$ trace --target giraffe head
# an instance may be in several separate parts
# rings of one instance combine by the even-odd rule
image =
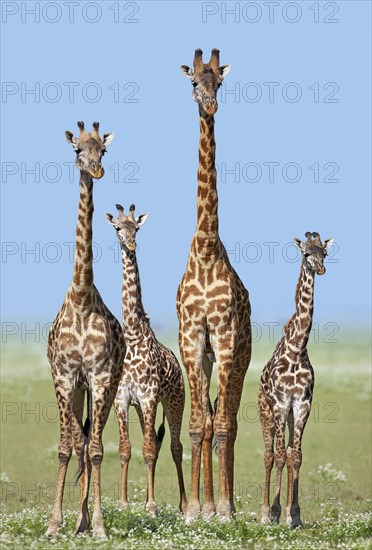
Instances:
[[[122,248],[126,249],[133,252],[136,248],[136,234],[139,229],[146,221],[148,217],[148,214],[141,214],[135,219],[134,215],[135,207],[134,203],[130,207],[128,216],[125,215],[123,206],[116,204],[116,207],[118,211],[118,216],[116,219],[111,213],[106,213],[105,216],[108,222],[113,225],[117,233],[117,237]]]
[[[194,71],[188,65],[182,65],[180,68],[187,78],[191,79],[193,90],[193,97],[203,111],[210,115],[214,115],[218,108],[216,96],[218,88],[221,86],[223,80],[230,71],[231,65],[219,65],[219,49],[212,49],[210,61],[206,64],[203,63],[202,56],[203,53],[201,49],[196,49],[194,59]]]
[[[74,136],[72,132],[66,130],[65,134],[67,142],[71,144],[76,154],[76,164],[79,170],[84,173],[93,178],[98,179],[102,178],[104,174],[104,169],[101,163],[102,158],[106,151],[106,147],[113,141],[114,133],[107,133],[103,134],[102,138],[98,135],[99,125],[98,121],[93,123],[93,128],[91,133],[87,132],[84,127],[84,122],[79,121],[77,124],[80,130],[80,134],[78,138]]]
[[[307,239],[304,243],[301,239],[295,238],[294,241],[295,245],[299,248],[302,254],[304,264],[309,271],[317,273],[318,275],[322,275],[326,272],[326,268],[324,266],[324,259],[327,254],[328,250],[332,245],[335,239],[331,238],[327,239],[322,243],[319,233],[313,232],[314,233],[308,232],[305,235]]]

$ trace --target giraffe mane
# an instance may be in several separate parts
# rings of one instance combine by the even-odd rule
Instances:
[[[303,263],[303,259],[302,261],[300,275],[297,284],[295,294],[295,303],[296,305],[299,299],[301,287],[301,276]],[[295,312],[290,319],[286,324],[284,327],[284,333],[286,334],[292,325],[296,316]]]

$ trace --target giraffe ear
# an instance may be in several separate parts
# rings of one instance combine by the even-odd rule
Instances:
[[[181,65],[180,68],[181,72],[188,78],[193,78],[194,73],[190,67],[186,65]]]
[[[219,67],[219,73],[223,80],[229,73],[231,68],[231,65],[224,65]]]
[[[324,243],[324,247],[327,252],[328,252],[329,248],[333,245],[334,241],[334,239],[332,238],[327,238],[329,239],[325,239]]]
[[[303,251],[304,246],[301,240],[302,239],[294,238],[293,240],[296,247],[302,251]]]
[[[106,148],[113,140],[114,138],[114,133],[112,132],[108,133],[103,134],[102,139],[103,144]]]
[[[65,136],[68,143],[73,146],[74,149],[76,149],[78,141],[76,137],[74,136],[72,132],[68,131],[65,131]]]
[[[117,220],[113,215],[109,213],[105,213],[105,217],[109,224],[116,225],[117,221]]]
[[[137,225],[140,226],[144,224],[147,220],[148,216],[148,214],[142,214],[138,216],[136,220]]]

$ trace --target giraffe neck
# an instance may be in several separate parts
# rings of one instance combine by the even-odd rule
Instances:
[[[309,336],[312,326],[315,273],[306,268],[304,261],[302,261],[301,270],[297,285],[295,299],[296,305],[296,309],[295,313],[285,329],[287,337],[291,344],[297,351],[301,351],[305,350],[308,342]]]
[[[214,136],[214,116],[205,114],[203,111],[199,111],[200,117],[200,131],[199,154],[198,179],[197,206],[197,225],[195,238],[196,250],[197,254],[205,258],[213,256],[218,252],[219,239],[218,226],[218,198],[216,181],[215,152],[216,147]]]
[[[85,174],[80,173],[80,197],[78,211],[78,220],[76,230],[76,248],[75,252],[73,276],[71,286],[71,293],[70,297],[76,306],[83,308],[89,307],[92,301],[93,291],[93,269],[92,262],[93,258],[92,247],[92,235],[93,201],[93,183],[92,178]]]
[[[144,321],[147,323],[148,319],[143,307],[140,280],[138,266],[135,252],[130,251],[122,247],[123,278],[122,293],[122,306],[124,326],[125,333],[135,332],[139,324]]]

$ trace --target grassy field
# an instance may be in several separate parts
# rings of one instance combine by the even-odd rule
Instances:
[[[313,408],[303,439],[303,464],[300,476],[300,501],[305,530],[291,530],[284,526],[261,526],[258,520],[263,491],[263,445],[256,403],[260,371],[274,349],[274,344],[259,342],[255,345],[253,358],[246,379],[240,412],[235,466],[237,518],[228,522],[197,520],[192,527],[186,527],[177,511],[178,491],[176,476],[170,453],[168,432],[158,461],[155,490],[159,509],[157,518],[152,518],[142,509],[146,494],[145,471],[141,451],[141,437],[139,425],[133,411],[130,427],[132,452],[129,475],[132,505],[125,513],[117,508],[120,471],[117,424],[112,413],[104,434],[103,488],[105,516],[109,540],[99,544],[100,548],[172,548],[182,546],[193,548],[276,548],[369,548],[371,543],[371,398],[370,356],[367,338],[341,335],[339,343],[311,343],[309,352],[316,374],[316,381]],[[57,466],[56,454],[59,431],[58,415],[50,372],[45,353],[45,344],[18,344],[10,342],[2,345],[2,405],[0,481],[2,493],[1,499],[2,543],[8,548],[82,548],[95,545],[83,537],[75,539],[71,536],[78,506],[78,489],[73,482],[76,466],[75,457],[70,463],[64,502],[65,524],[56,542],[47,542],[42,538],[53,501]],[[184,470],[187,488],[189,487],[191,462],[188,428],[189,402],[187,393],[182,439],[184,447]],[[217,460],[214,456],[214,468],[217,473]],[[171,341],[172,349],[177,350],[175,343]],[[215,396],[215,384],[210,395]]]

